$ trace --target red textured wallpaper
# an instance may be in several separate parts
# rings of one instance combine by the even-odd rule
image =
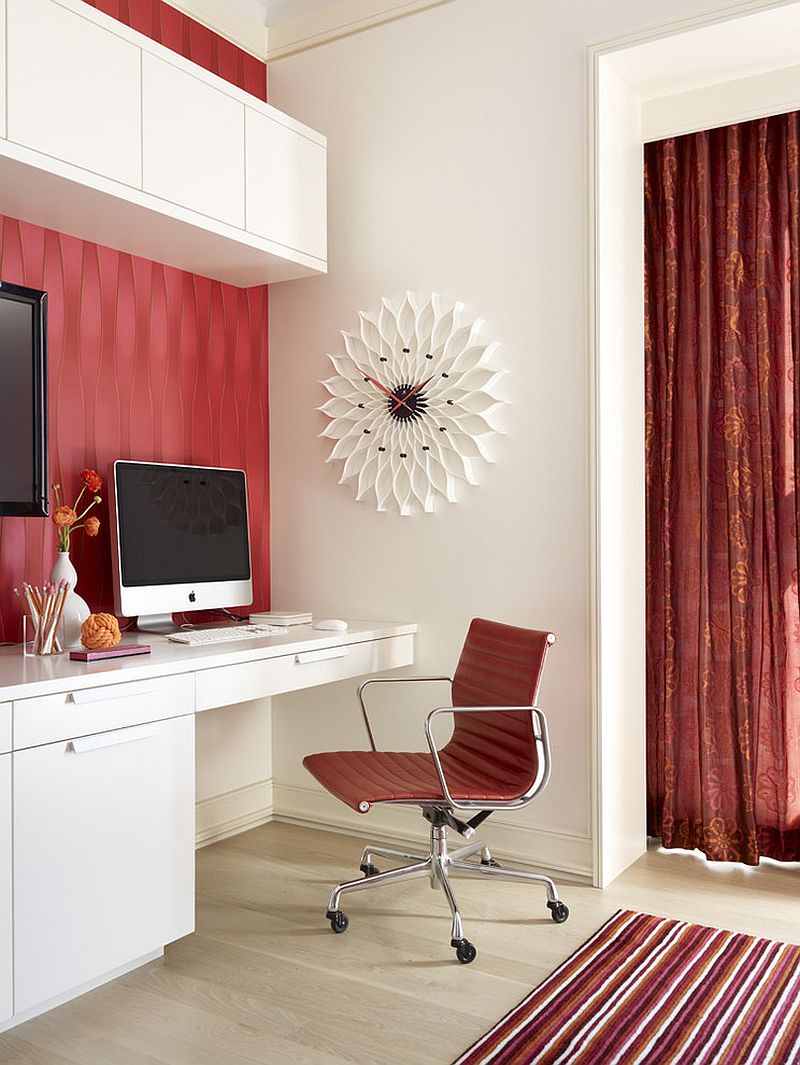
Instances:
[[[242,290],[0,215],[0,279],[49,291],[50,480],[72,487],[82,467],[94,466],[105,476],[108,464],[116,458],[222,465],[247,469],[256,609],[269,606],[268,294],[265,286]],[[86,0],[259,96],[265,97],[265,66],[157,0]],[[50,520],[0,517],[0,641],[20,639],[19,611],[11,589],[25,578],[39,582],[48,574],[56,551],[55,531]],[[98,511],[103,525],[98,539],[86,541],[78,533],[72,553],[79,575],[79,590],[93,609],[114,609],[106,500]]]
[[[267,95],[265,64],[201,25],[161,0],[84,0],[91,6],[111,16],[250,93],[266,101]]]

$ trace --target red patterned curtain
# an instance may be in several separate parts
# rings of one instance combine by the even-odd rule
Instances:
[[[645,150],[646,242],[647,639],[648,829],[668,847],[698,848],[711,859],[756,864],[762,855],[784,860],[800,860],[800,611],[798,605],[798,446],[794,433],[800,400],[800,235],[798,164],[800,114],[793,113],[654,143]]]

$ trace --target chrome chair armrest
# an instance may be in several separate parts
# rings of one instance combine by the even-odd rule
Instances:
[[[452,684],[452,678],[448,676],[409,676],[405,677],[386,677],[370,678],[362,682],[357,689],[357,695],[372,751],[377,750],[371,725],[365,703],[363,693],[367,686],[375,684],[419,682],[446,681]]]
[[[475,809],[490,810],[519,808],[528,804],[548,784],[551,767],[551,757],[549,735],[546,716],[540,708],[533,706],[503,706],[491,707],[480,706],[476,707],[440,707],[433,710],[428,714],[425,723],[425,733],[445,800],[449,806],[460,809]],[[515,799],[491,803],[480,800],[454,800],[448,786],[440,756],[435,744],[432,732],[432,725],[435,718],[442,714],[475,713],[492,713],[523,710],[531,713],[534,723],[534,741],[539,757],[536,777],[527,792]]]

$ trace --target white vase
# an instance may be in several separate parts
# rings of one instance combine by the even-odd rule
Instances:
[[[64,579],[69,585],[69,590],[65,603],[58,635],[62,648],[80,646],[81,626],[91,613],[88,604],[75,591],[78,575],[67,551],[58,551],[57,558],[50,573],[50,582],[57,584]]]

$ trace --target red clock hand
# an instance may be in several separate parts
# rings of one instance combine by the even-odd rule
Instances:
[[[432,380],[434,375],[433,375],[419,384],[402,398],[392,395],[396,402],[390,413],[392,413],[398,409],[402,405],[407,407],[407,401],[412,397]]]
[[[378,381],[361,369],[364,379],[372,383],[383,392],[392,399],[398,398],[391,391]]]

